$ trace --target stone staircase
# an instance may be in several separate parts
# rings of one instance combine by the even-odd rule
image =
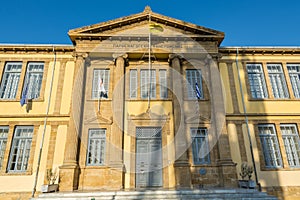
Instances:
[[[245,189],[201,189],[197,190],[146,190],[128,191],[124,191],[92,192],[78,192],[80,191],[72,192],[43,193],[36,198],[32,198],[31,200],[51,200],[55,199],[70,200],[197,200],[206,200],[208,199],[221,200],[277,200],[277,197],[270,196],[263,192],[258,192],[257,190]]]

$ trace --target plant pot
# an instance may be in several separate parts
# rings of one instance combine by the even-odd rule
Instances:
[[[251,180],[238,180],[239,186],[240,188],[244,188],[255,189],[256,185],[255,181]]]
[[[255,181],[251,180],[249,180],[248,183],[248,188],[253,189],[255,189],[256,185]]]
[[[248,188],[248,180],[238,180],[239,186],[241,188]]]
[[[56,192],[58,189],[58,184],[53,184],[49,185],[42,185],[41,188],[41,192],[43,193]]]

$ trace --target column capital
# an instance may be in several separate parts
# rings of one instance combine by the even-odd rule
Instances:
[[[119,59],[123,59],[125,67],[126,65],[127,67],[128,61],[128,54],[124,53],[117,53],[112,55],[114,62],[115,66],[117,66],[117,60]]]
[[[89,54],[85,52],[74,52],[72,56],[76,59],[83,59],[87,58]]]
[[[184,57],[180,54],[169,54],[169,56],[168,60],[169,64],[171,64],[173,59],[178,58],[180,63],[181,63]]]

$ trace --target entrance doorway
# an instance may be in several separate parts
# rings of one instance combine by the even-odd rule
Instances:
[[[162,187],[162,144],[161,127],[137,127],[136,130],[136,188],[151,187]]]

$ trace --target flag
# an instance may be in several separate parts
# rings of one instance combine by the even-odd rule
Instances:
[[[149,25],[150,31],[150,32],[155,33],[163,32],[164,30],[162,26],[158,24],[155,23],[154,25],[153,23]]]
[[[102,78],[100,78],[99,83],[99,87],[100,99],[101,97],[108,98],[108,96],[106,90],[105,90]]]
[[[27,83],[25,85],[24,89],[23,89],[20,101],[21,106],[23,107],[24,104],[27,104],[27,99],[28,101],[27,97],[28,93],[28,89],[29,81],[27,81]]]
[[[201,92],[197,83],[195,83],[195,87],[196,93],[197,98],[200,99],[202,95],[201,96]]]

